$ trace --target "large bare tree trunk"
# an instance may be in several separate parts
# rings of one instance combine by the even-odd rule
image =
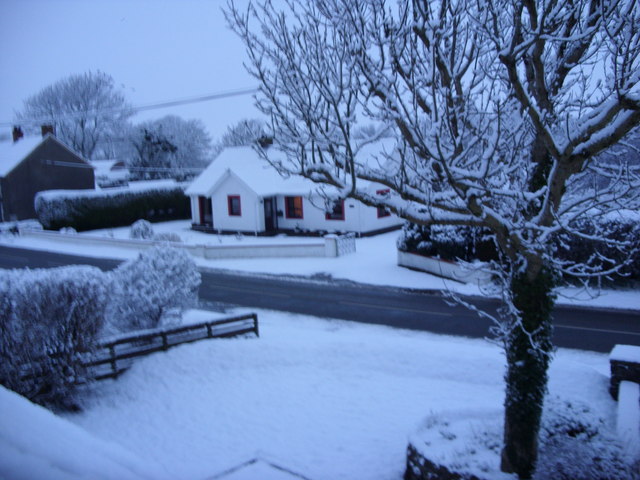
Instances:
[[[501,468],[505,472],[518,474],[521,479],[531,478],[537,461],[538,437],[547,382],[547,373],[552,347],[551,336],[552,332],[551,315],[554,303],[552,275],[543,269],[536,274],[530,271],[516,275],[511,282],[511,292],[514,305],[520,313],[508,335],[505,347],[508,364],[505,380],[506,384],[504,439]]]

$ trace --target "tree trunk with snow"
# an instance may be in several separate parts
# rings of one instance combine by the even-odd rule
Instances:
[[[530,478],[534,470],[537,457],[537,443],[548,377],[547,373],[552,347],[552,312],[554,301],[552,290],[552,277],[545,269],[536,273],[530,271],[515,275],[511,282],[511,289],[514,307],[519,311],[505,340],[505,349],[507,360],[504,437],[501,467],[504,472],[517,473],[521,478]]]

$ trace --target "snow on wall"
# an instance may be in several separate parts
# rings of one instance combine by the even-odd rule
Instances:
[[[142,460],[132,454],[119,445],[98,439],[79,427],[30,402],[17,394],[0,386],[0,473],[0,477],[15,480],[47,479],[54,480],[86,479],[105,480],[124,480],[165,479],[170,477],[158,466]]]
[[[610,360],[626,362],[633,363],[640,363],[640,346],[617,344],[612,350],[610,354]]]
[[[640,384],[628,381],[622,381],[619,388],[617,418],[617,432],[620,439],[625,448],[627,454],[632,458],[636,458],[640,460]]]

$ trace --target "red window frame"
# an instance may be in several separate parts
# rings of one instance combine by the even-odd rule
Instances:
[[[303,198],[300,196],[287,196],[284,198],[285,206],[285,217],[289,219],[303,219],[304,212],[303,211]],[[290,201],[295,202],[298,198],[300,203],[299,208],[294,205],[290,205]]]
[[[386,208],[382,207],[378,206],[380,207],[377,207],[377,218],[382,218],[390,216],[391,214]],[[377,190],[376,193],[377,195],[384,196],[388,195],[390,193],[390,189],[384,189],[380,190]]]
[[[228,202],[228,215],[231,216],[242,216],[241,199],[240,195],[229,195],[227,196]],[[237,199],[237,213],[234,204],[234,203]]]
[[[330,220],[345,221],[345,215],[344,200],[340,200],[333,203],[333,208],[332,212],[326,212],[325,215],[326,220]],[[336,214],[336,210],[339,205],[340,212]]]

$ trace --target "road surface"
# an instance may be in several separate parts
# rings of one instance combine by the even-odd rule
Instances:
[[[199,294],[201,300],[221,306],[238,306],[276,310],[375,324],[447,334],[480,338],[489,336],[490,320],[480,317],[463,306],[448,306],[439,292],[428,292],[357,284],[346,281],[305,279],[282,276],[259,276],[207,269],[202,272],[202,283]],[[640,312],[630,311],[558,306],[554,312],[554,341],[557,346],[604,352],[608,352],[618,343],[640,345]],[[0,246],[0,268],[46,268],[72,264],[90,264],[107,270],[119,265],[119,261]],[[494,312],[498,305],[494,300],[467,299],[481,308]]]

